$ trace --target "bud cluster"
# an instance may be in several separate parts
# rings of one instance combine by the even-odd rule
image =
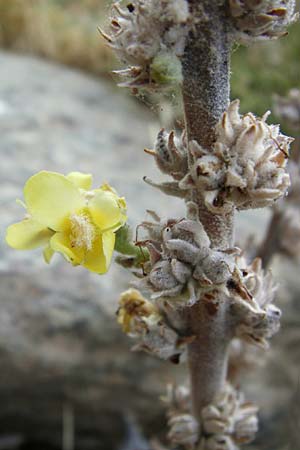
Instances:
[[[199,422],[190,414],[191,406],[190,390],[183,386],[173,387],[169,387],[166,399],[165,399],[168,406],[169,425],[170,429],[168,435],[170,441],[174,444],[181,445],[188,449],[207,450],[238,450],[239,444],[251,442],[254,438],[258,425],[257,414],[258,408],[249,402],[246,402],[243,395],[227,382],[222,392],[218,393],[210,404],[203,408]]]
[[[274,305],[273,302],[276,290],[272,277],[270,273],[265,274],[262,268],[260,259],[256,258],[249,266],[243,258],[238,258],[239,273],[243,273],[241,281],[243,287],[247,290],[248,296],[244,298],[240,296],[236,296],[233,301],[233,311],[238,318],[238,324],[236,328],[236,336],[262,348],[268,348],[268,343],[267,339],[271,338],[279,329],[280,325],[281,312],[279,308]]]
[[[293,139],[280,133],[279,125],[267,125],[266,120],[268,113],[261,119],[256,117],[251,113],[241,116],[239,112],[239,101],[235,100],[230,104],[227,111],[223,113],[216,130],[217,138],[213,148],[208,150],[204,149],[195,141],[190,142],[190,150],[194,158],[194,163],[189,172],[179,183],[180,189],[197,189],[202,192],[206,206],[212,212],[221,214],[232,209],[233,204],[239,210],[269,206],[276,200],[284,195],[290,183],[289,175],[286,171],[286,166],[289,153],[289,146]]]
[[[175,415],[170,418],[168,422],[169,428],[168,438],[172,444],[180,445],[185,447],[187,449],[193,450],[199,439],[199,424],[196,418],[190,414],[187,413]]]
[[[247,43],[256,40],[275,39],[285,35],[287,26],[295,22],[298,18],[298,14],[294,14],[296,2],[295,0],[229,0],[230,8],[234,26],[238,40],[243,43]]]
[[[244,396],[227,383],[224,388],[223,392],[219,393],[215,398],[212,403],[204,408],[201,415],[202,421],[202,437],[198,450],[239,450],[239,444],[251,442],[254,438],[258,427],[257,412],[258,410],[256,406],[244,400]]]
[[[183,385],[174,386],[170,384],[167,388],[167,395],[163,399],[167,405],[168,409],[168,424],[169,428],[168,439],[172,444],[181,445],[188,449],[194,449],[196,444],[199,440],[200,430],[199,424],[195,417],[190,413],[191,409],[191,397],[189,388]]]
[[[186,0],[134,0],[122,9],[117,2],[113,4],[113,12],[110,24],[111,31],[109,35],[102,33],[105,38],[123,62],[129,64],[129,68],[119,72],[119,74],[130,80],[122,85],[131,86],[141,86],[150,84],[156,81],[151,79],[151,67],[156,57],[160,58],[163,54],[171,53],[177,57],[182,56],[184,50],[186,37],[191,27],[191,20],[189,12],[188,3]]]
[[[145,277],[137,283],[137,287],[151,291],[151,299],[171,298],[180,305],[193,305],[204,292],[210,292],[213,300],[219,290],[227,291],[227,284],[235,269],[235,258],[236,248],[223,251],[211,248],[210,240],[200,221],[196,219],[196,205],[190,201],[187,205],[189,218],[161,220],[156,217],[156,222],[145,222],[141,225],[148,230],[148,239],[141,242],[149,248],[150,260],[148,265],[144,265]]]

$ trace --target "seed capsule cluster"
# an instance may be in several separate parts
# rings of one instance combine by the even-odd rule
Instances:
[[[182,56],[184,49],[186,37],[190,29],[191,21],[187,0],[135,0],[127,4],[128,5],[122,9],[118,3],[113,4],[113,12],[110,24],[110,34],[102,33],[107,42],[115,51],[121,60],[130,66],[126,69],[117,73],[128,81],[122,84],[129,87],[138,87],[155,83],[151,78],[151,66],[155,58],[170,52],[178,57]]]
[[[268,113],[262,118],[257,118],[251,113],[241,116],[239,112],[239,101],[235,100],[230,104],[227,111],[223,113],[216,130],[217,138],[213,148],[209,150],[204,149],[195,141],[190,142],[190,149],[195,159],[189,173],[179,182],[180,189],[197,189],[201,191],[207,208],[214,213],[223,213],[232,209],[233,205],[239,210],[269,206],[285,194],[290,183],[290,179],[286,170],[286,166],[289,153],[289,146],[293,139],[280,133],[279,125],[267,125],[266,120]]]
[[[198,421],[189,413],[190,409],[190,392],[186,387],[180,386],[171,388],[169,387],[166,399],[169,413],[169,419],[168,423],[170,428],[168,436],[172,444],[182,445],[186,448],[191,449],[197,448],[199,450],[239,450],[239,444],[249,443],[254,439],[258,426],[257,414],[258,410],[252,403],[245,401],[244,396],[231,385],[227,383],[222,391],[218,393],[210,404],[203,408],[200,419],[201,433]]]
[[[137,291],[133,289],[125,292],[121,297],[118,318],[125,332],[139,340],[135,349],[144,350],[165,359],[180,359],[185,352],[186,343],[192,342],[193,337],[186,334],[184,322],[177,321],[176,312],[187,306],[191,306],[198,301],[205,303],[210,314],[214,315],[218,311],[220,292],[224,294],[231,306],[232,324],[236,337],[263,348],[268,348],[268,339],[279,330],[281,312],[273,303],[276,289],[270,273],[265,274],[261,266],[261,261],[258,257],[249,265],[239,253],[239,249],[235,248],[223,251],[210,248],[210,241],[200,222],[194,218],[160,220],[156,213],[150,212],[155,220],[151,222],[145,222],[141,225],[147,230],[148,239],[141,242],[149,249],[150,259],[144,266],[143,277],[133,284],[140,289],[149,292],[153,303],[146,299]],[[188,203],[191,218],[197,214],[195,204]]]
[[[257,411],[257,407],[250,403],[245,401],[244,396],[227,383],[224,388],[223,392],[217,394],[213,402],[202,410],[202,418],[203,436],[198,450],[239,450],[239,444],[251,442],[254,438],[258,428]]]
[[[285,35],[287,26],[295,22],[298,18],[298,14],[294,14],[296,1],[294,0],[229,0],[230,8],[231,13],[238,40],[243,43],[247,43],[256,40],[275,39]]]
[[[273,304],[276,290],[272,277],[270,273],[265,274],[262,268],[260,259],[256,258],[251,265],[247,265],[243,258],[238,258],[238,264],[240,271],[243,275],[241,282],[248,292],[248,296],[243,299],[240,295],[234,298],[233,311],[236,315],[238,319],[238,324],[236,328],[236,336],[262,348],[268,348],[268,340],[279,330],[280,324],[281,313],[280,309]]]
[[[176,386],[170,385],[167,388],[167,396],[163,399],[167,406],[168,410],[168,427],[169,425],[168,439],[172,444],[181,445],[189,449],[194,449],[199,440],[200,432],[199,424],[195,417],[190,413],[191,409],[191,402],[190,391],[188,387],[181,385]]]
[[[187,414],[181,414],[175,415],[170,418],[168,422],[169,428],[168,438],[171,442],[173,444],[181,445],[187,448],[191,449],[195,448],[195,445],[199,439],[199,424],[196,418],[193,415],[185,413]]]
[[[201,223],[194,218],[161,220],[156,216],[156,222],[145,222],[141,225],[147,229],[148,237],[144,242],[150,253],[150,261],[144,268],[146,276],[137,283],[137,287],[150,291],[152,299],[169,298],[174,299],[174,304],[178,303],[192,305],[200,298],[202,293],[208,291],[215,295],[218,290],[227,291],[226,284],[232,276],[235,269],[235,261],[234,254],[238,249],[230,249],[223,251],[211,248],[209,238]],[[190,216],[195,214],[196,205],[191,202],[187,204]]]

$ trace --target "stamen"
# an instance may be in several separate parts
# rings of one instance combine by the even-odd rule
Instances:
[[[83,248],[87,250],[92,250],[92,245],[96,235],[95,231],[95,227],[92,223],[88,215],[84,213],[74,214],[70,215],[71,227],[71,233],[70,238],[72,247]]]

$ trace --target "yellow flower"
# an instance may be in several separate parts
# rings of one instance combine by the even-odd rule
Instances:
[[[31,249],[43,246],[44,259],[49,263],[54,252],[59,252],[70,262],[74,265],[82,265],[91,271],[101,274],[107,272],[113,253],[115,242],[115,232],[126,223],[126,203],[124,198],[118,197],[116,191],[106,184],[97,189],[91,190],[92,175],[73,172],[66,176],[53,172],[42,171],[32,176],[26,183],[24,189],[25,203],[28,213],[25,219],[8,227],[6,238],[7,244],[16,249]]]

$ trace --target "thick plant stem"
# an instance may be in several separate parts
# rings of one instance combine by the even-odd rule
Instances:
[[[209,150],[215,140],[215,127],[221,115],[228,106],[229,98],[229,70],[231,46],[229,28],[229,21],[226,14],[226,2],[218,0],[189,0],[192,16],[200,18],[188,39],[183,60],[183,85],[182,92],[188,141],[195,140],[202,146]],[[230,332],[228,303],[224,294],[216,294],[213,300],[217,305],[216,309],[212,308],[201,298],[188,312],[188,322],[191,333],[197,337],[189,346],[189,363],[193,409],[193,413],[199,418],[202,410],[222,388],[226,380],[228,347],[231,339]],[[207,210],[204,204],[201,192],[194,192],[192,199],[198,204],[200,219],[210,238],[213,248],[227,248],[233,244],[233,212],[226,215],[216,215]]]
[[[202,146],[209,149],[215,140],[215,127],[221,115],[227,107],[229,102],[229,72],[231,44],[228,19],[226,15],[226,3],[218,0],[207,0],[199,2],[198,0],[189,0],[192,15],[200,19],[188,39],[182,63],[183,77],[183,83],[182,92],[188,141],[195,140]],[[233,236],[233,213],[222,215],[211,214],[201,203],[201,193],[196,200],[199,206],[201,215],[201,220],[211,240],[214,247],[224,248],[232,244]]]
[[[182,63],[183,77],[183,87],[182,91],[188,136],[189,140],[195,139],[204,147],[209,148],[215,139],[214,129],[221,115],[228,105],[229,99],[229,70],[231,43],[227,24],[226,7],[217,0],[189,0],[192,16],[201,18],[190,34],[185,50]]]
[[[229,327],[227,319],[227,306],[226,301],[221,300],[216,314],[213,313],[209,306],[209,303],[198,302],[190,309],[189,320],[192,330],[197,333],[196,338],[189,346],[189,364],[191,384],[191,391],[193,402],[193,411],[195,415],[199,417],[203,407],[211,402],[216,393],[220,391],[227,375],[228,349],[231,336],[229,333]]]

